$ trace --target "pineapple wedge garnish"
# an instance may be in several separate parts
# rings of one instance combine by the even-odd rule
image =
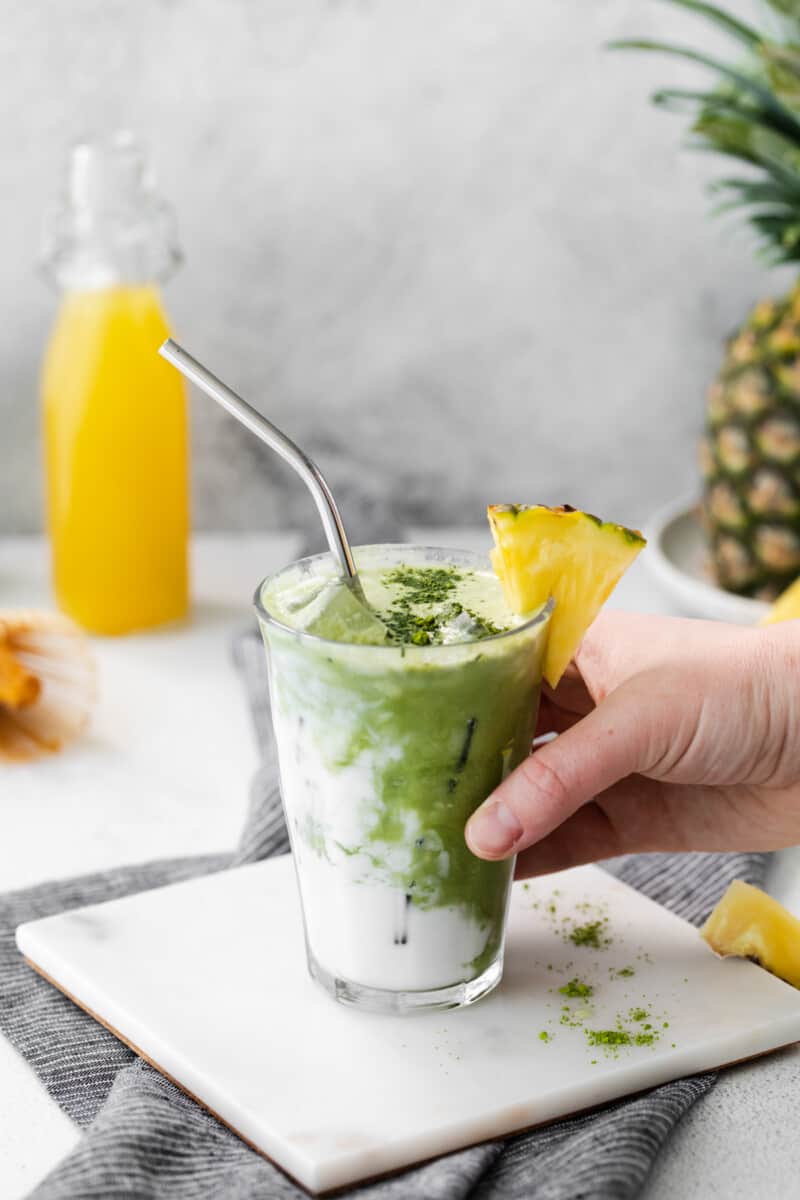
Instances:
[[[495,543],[491,561],[501,582],[508,605],[516,614],[526,614],[540,608],[552,594],[556,604],[551,620],[543,674],[548,683],[555,687],[578,648],[585,633],[623,574],[647,543],[640,533],[568,507],[492,505],[488,509],[488,517]]]
[[[737,956],[753,959],[770,972],[795,987],[800,989],[800,920],[787,911],[778,901],[750,884],[737,880],[732,883],[701,929],[701,934],[716,953],[723,956]]]
[[[800,577],[777,598],[767,613],[759,622],[760,626],[765,626],[793,619],[800,618]]]

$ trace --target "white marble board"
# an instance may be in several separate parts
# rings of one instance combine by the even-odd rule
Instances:
[[[505,1135],[700,1070],[739,1060],[800,1040],[800,994],[749,962],[717,959],[690,926],[597,868],[588,866],[513,888],[505,980],[495,994],[467,1010],[401,1018],[362,1014],[336,1004],[307,977],[291,859],[281,858],[44,919],[18,927],[18,948],[40,971],[313,1193],[336,1188],[489,1138]],[[586,1030],[614,1028],[618,1019],[635,1034],[648,1026],[659,1035],[652,1044],[593,1049]],[[600,950],[573,944],[568,935],[575,925],[602,918],[602,937],[612,941]],[[574,977],[596,988],[590,1001],[563,997],[557,990]]]

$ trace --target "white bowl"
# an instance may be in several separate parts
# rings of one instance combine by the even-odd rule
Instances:
[[[720,588],[714,581],[709,568],[707,544],[701,522],[698,502],[684,499],[665,506],[654,515],[645,530],[649,545],[642,558],[657,581],[685,614],[746,625],[754,625],[768,610],[769,606],[764,602],[735,595]]]

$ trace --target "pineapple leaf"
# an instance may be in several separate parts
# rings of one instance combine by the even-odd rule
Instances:
[[[720,91],[707,93],[677,88],[675,89],[663,89],[651,96],[653,103],[672,111],[683,111],[684,103],[694,109],[699,105],[703,119],[710,113],[714,113],[735,118],[744,128],[744,124],[764,128],[783,137],[786,131],[783,123],[776,120],[773,114],[759,105],[745,102],[733,92],[726,94]],[[702,132],[709,136],[706,130],[696,127],[696,131]]]
[[[760,202],[754,198],[740,199],[733,199],[715,206],[712,210],[713,215],[718,216],[735,211],[740,208],[746,208],[751,218],[757,215],[768,216],[774,219],[780,219],[784,226],[791,225],[797,215],[794,209],[783,201],[779,202],[778,206],[768,209],[759,208],[759,203],[764,204],[770,203],[766,198]]]
[[[800,184],[800,147],[788,139],[739,116],[734,117],[705,110],[695,124],[694,131],[698,140],[689,144],[692,149],[707,150],[748,162],[767,173],[780,186],[790,193],[794,193]]]
[[[716,75],[716,82],[707,91],[672,88],[659,90],[652,100],[665,109],[689,114],[692,120],[691,150],[713,153],[745,163],[753,169],[752,179],[724,179],[713,190],[719,203],[716,211],[744,210],[764,244],[763,252],[773,262],[800,262],[800,0],[767,0],[782,19],[762,32],[726,12],[713,0],[668,0],[715,26],[746,47],[744,63],[730,65],[698,50],[657,40],[640,39],[612,42],[612,49],[633,49],[669,55],[703,67]]]
[[[800,47],[762,44],[758,50],[763,60],[769,82],[779,96],[796,105],[800,102]]]
[[[772,258],[774,262],[786,262],[800,260],[800,221],[787,222],[785,212],[758,212],[750,216],[751,222],[772,246]]]
[[[731,16],[716,6],[699,0],[669,0],[672,4],[689,10],[708,19],[749,47],[758,46],[763,40],[758,32],[743,22]]]
[[[792,18],[796,20],[800,20],[800,3],[796,0],[767,0],[771,7],[783,15]]]
[[[796,173],[782,171],[781,166],[768,157],[755,152],[748,156],[738,149],[726,149],[718,145],[712,145],[701,142],[689,143],[689,148],[695,151],[713,153],[733,158],[740,162],[744,159],[750,162],[756,167],[762,169],[782,184],[787,194],[793,192],[800,176]]]
[[[625,40],[609,43],[609,49],[634,49],[666,54],[682,58],[706,67],[729,79],[745,92],[760,101],[762,108],[774,118],[774,127],[778,129],[793,141],[800,143],[800,122],[789,109],[780,102],[768,87],[738,70],[695,50],[655,41],[643,40]]]
[[[712,151],[751,163],[757,166],[762,165],[763,151],[755,146],[754,131],[752,124],[738,117],[734,117],[712,112],[706,111],[701,113],[692,129],[698,140],[689,143],[691,148]]]
[[[790,191],[786,187],[767,181],[739,179],[723,179],[710,186],[712,193],[733,194],[733,198],[725,202],[720,209],[727,209],[743,204],[751,204],[772,203],[787,207],[793,212],[800,195],[800,186]]]

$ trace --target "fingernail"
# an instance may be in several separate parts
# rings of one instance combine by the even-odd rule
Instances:
[[[513,812],[501,800],[485,805],[478,810],[469,821],[467,828],[468,843],[475,850],[487,854],[502,855],[508,852],[523,834],[523,828]]]

